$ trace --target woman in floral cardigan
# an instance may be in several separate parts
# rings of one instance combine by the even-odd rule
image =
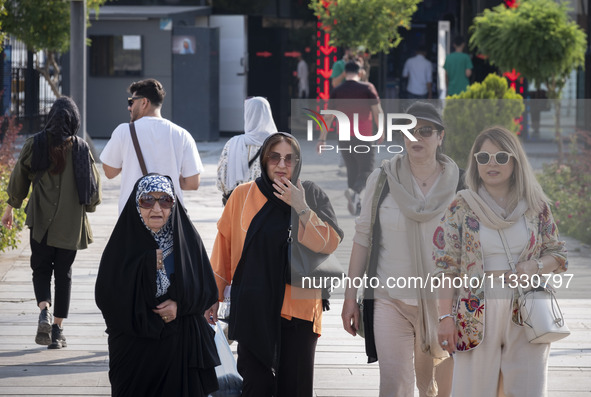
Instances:
[[[525,154],[516,136],[504,128],[494,127],[480,133],[471,150],[466,176],[467,190],[460,191],[450,205],[434,235],[434,259],[444,286],[439,295],[439,322],[438,338],[443,348],[454,354],[454,374],[452,394],[456,396],[474,395],[495,397],[499,395],[526,397],[546,396],[547,361],[550,348],[549,344],[530,344],[523,327],[517,320],[516,283],[521,282],[524,287],[534,274],[560,273],[567,270],[565,242],[559,241],[558,231],[548,204],[548,200],[537,181]],[[510,252],[516,264],[516,274],[512,274],[500,234],[505,233]],[[456,284],[448,284],[455,278]]]

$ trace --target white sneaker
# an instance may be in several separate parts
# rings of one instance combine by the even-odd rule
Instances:
[[[350,188],[348,188],[345,192],[344,194],[348,201],[347,206],[349,213],[354,216],[359,215],[360,211],[360,205],[359,194]]]

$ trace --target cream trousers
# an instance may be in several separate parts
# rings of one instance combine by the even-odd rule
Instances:
[[[547,363],[551,344],[530,344],[527,339],[524,328],[512,322],[511,317],[513,290],[509,288],[501,288],[500,283],[495,283],[492,288],[488,282],[485,291],[485,318],[484,337],[481,343],[475,348],[466,352],[455,352],[454,357],[454,375],[452,393],[454,397],[474,396],[485,397],[545,397],[547,393]]]
[[[380,372],[380,397],[414,397],[415,379],[421,397],[425,397],[433,375],[433,361],[430,355],[422,352],[420,346],[420,339],[417,334],[418,326],[418,310],[417,306],[408,305],[398,300],[386,298],[377,298],[374,304],[374,333]],[[436,379],[439,391],[438,397],[450,397],[453,363],[452,359],[447,359],[436,368]]]

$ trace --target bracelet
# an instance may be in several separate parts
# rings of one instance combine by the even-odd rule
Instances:
[[[453,317],[453,314],[450,313],[448,314],[443,315],[438,318],[438,322],[440,322],[444,319],[448,317]]]
[[[538,269],[536,274],[541,276],[544,266],[543,262],[539,259],[535,259],[536,264],[537,262]]]
[[[301,216],[305,214],[309,211],[311,210],[309,209],[311,208],[307,207],[306,208],[302,210],[297,213],[298,216]]]

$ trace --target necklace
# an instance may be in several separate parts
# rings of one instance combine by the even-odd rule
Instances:
[[[439,165],[437,165],[434,172],[431,174],[426,178],[422,179],[416,176],[412,171],[412,169],[411,168],[411,172],[414,178],[421,183],[423,187],[426,187],[427,185],[427,181],[429,180],[440,171],[439,169]]]

